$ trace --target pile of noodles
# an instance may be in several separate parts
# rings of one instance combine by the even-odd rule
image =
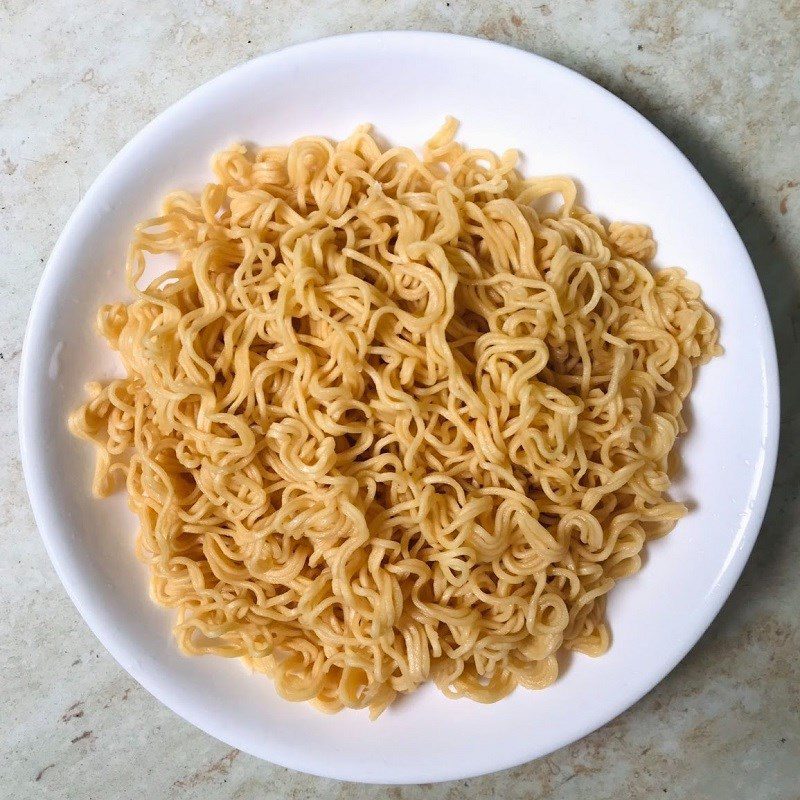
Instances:
[[[313,701],[326,711],[368,707],[376,716],[398,696],[431,679],[448,696],[495,702],[518,685],[541,689],[556,680],[560,648],[598,655],[609,647],[604,599],[617,580],[638,571],[644,542],[670,530],[687,509],[667,499],[669,453],[685,427],[680,414],[697,366],[719,352],[715,324],[695,285],[678,269],[649,269],[656,248],[647,226],[603,222],[576,204],[576,187],[565,177],[523,179],[515,170],[517,154],[465,149],[453,140],[457,123],[450,119],[418,156],[406,147],[381,148],[365,125],[339,144],[317,137],[252,152],[238,145],[213,158],[215,178],[198,197],[179,191],[165,198],[162,215],[137,226],[126,269],[134,301],[106,306],[99,311],[98,327],[123,360],[127,377],[89,386],[90,400],[69,419],[72,431],[98,445],[94,493],[104,497],[124,480],[130,505],[140,519],[137,553],[150,567],[154,600],[177,611],[175,635],[182,651],[238,657],[272,677],[282,697]],[[175,267],[140,288],[149,255],[174,253]],[[558,212],[541,210],[547,195],[560,199]]]

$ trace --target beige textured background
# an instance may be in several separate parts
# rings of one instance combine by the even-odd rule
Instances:
[[[0,0],[0,461],[5,467],[0,522],[0,797],[101,798],[422,798],[582,799],[625,798],[800,798],[800,582],[800,525],[798,436],[800,431],[800,5],[797,0],[714,2],[603,0],[498,1],[464,0],[307,0],[163,2]],[[783,427],[777,481],[763,531],[744,576],[715,624],[683,663],[639,704],[595,734],[538,762],[488,777],[426,787],[376,788],[315,779],[264,763],[220,744],[173,715],[130,680],[98,644],[72,607],[47,560],[28,507],[19,465],[16,435],[16,380],[24,326],[36,284],[58,233],[85,189],[118,149],[153,116],[197,85],[252,56],[296,42],[345,31],[383,29],[437,29],[477,35],[515,44],[579,70],[630,102],[676,141],[718,193],[745,240],[765,288],[777,336],[782,373]]]

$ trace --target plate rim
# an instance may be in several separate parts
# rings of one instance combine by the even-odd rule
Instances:
[[[601,714],[590,715],[578,734],[558,737],[544,751],[532,744],[528,756],[501,760],[489,771],[464,765],[442,766],[436,774],[422,773],[412,781],[404,777],[383,776],[381,783],[437,782],[474,777],[514,767],[543,756],[580,739],[608,723],[638,702],[674,669],[702,637],[730,595],[749,558],[763,522],[774,481],[780,427],[779,376],[774,331],[758,273],[733,221],[699,171],[677,146],[645,116],[611,92],[575,70],[524,49],[483,38],[438,31],[394,30],[355,32],[313,39],[264,53],[232,67],[195,88],[163,110],[131,137],[96,177],[70,215],[43,269],[33,298],[23,340],[18,383],[18,433],[23,476],[36,525],[54,569],[74,606],[97,640],[135,681],[174,713],[216,739],[266,761],[266,757],[249,749],[233,737],[211,729],[154,686],[155,682],[136,662],[106,627],[98,612],[86,601],[79,582],[68,575],[61,558],[59,539],[47,523],[55,511],[46,501],[45,478],[33,465],[37,445],[32,436],[32,421],[26,398],[33,394],[35,377],[32,349],[45,321],[40,316],[44,296],[52,292],[58,277],[68,271],[69,264],[62,256],[82,217],[94,203],[96,195],[120,161],[150,129],[164,124],[203,94],[256,62],[267,62],[286,53],[340,45],[357,47],[359,40],[379,38],[446,40],[467,48],[485,48],[513,52],[550,69],[565,72],[633,118],[668,149],[698,185],[705,189],[710,203],[723,215],[742,254],[742,267],[748,266],[756,291],[752,292],[754,317],[764,326],[764,385],[766,401],[762,468],[750,515],[736,553],[730,558],[715,585],[716,594],[699,622],[683,635],[681,645],[642,690],[637,689]],[[342,772],[332,763],[306,763],[301,753],[294,758],[269,758],[269,762],[321,777],[375,784],[374,778]]]

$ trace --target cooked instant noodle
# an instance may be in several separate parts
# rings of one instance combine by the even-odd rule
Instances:
[[[666,498],[669,454],[685,426],[680,414],[697,366],[718,353],[716,322],[681,269],[649,269],[656,248],[647,226],[604,222],[576,204],[576,187],[567,177],[522,178],[515,169],[518,154],[466,149],[454,141],[456,122],[450,118],[419,156],[405,147],[382,148],[363,125],[338,145],[318,136],[256,151],[236,146],[213,158],[215,178],[198,197],[178,191],[165,198],[162,214],[137,226],[126,266],[133,301],[101,307],[97,326],[123,360],[126,377],[89,385],[90,400],[69,418],[72,431],[98,445],[93,493],[105,497],[123,482],[140,523],[136,553],[150,568],[153,600],[178,611],[174,634],[183,653],[238,657],[271,677],[283,698],[313,701],[325,711],[368,707],[376,716],[397,697],[432,679],[447,696],[494,702],[519,686],[542,689],[556,680],[561,648],[600,656],[609,646],[604,600],[616,581],[639,570],[644,542],[669,531],[687,508]],[[177,263],[148,284],[142,279],[149,256],[172,253]]]

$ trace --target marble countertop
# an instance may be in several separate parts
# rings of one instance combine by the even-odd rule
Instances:
[[[6,466],[6,491],[0,503],[0,707],[1,797],[99,798],[342,798],[499,798],[537,800],[624,798],[798,798],[800,768],[800,583],[796,577],[800,554],[800,200],[800,9],[797,0],[704,0],[688,3],[659,0],[515,0],[365,0],[210,0],[143,2],[76,0],[69,9],[57,0],[1,0],[0,22],[0,460]],[[187,91],[252,56],[303,40],[346,31],[403,28],[444,30],[486,37],[517,45],[577,69],[638,108],[681,147],[716,191],[736,224],[758,269],[775,327],[782,378],[782,442],[773,497],[754,554],[732,596],[705,636],[674,672],[636,706],[594,734],[537,762],[487,777],[432,786],[379,788],[312,778],[257,760],[213,740],[163,707],[129,678],[96,641],[67,598],[38,537],[23,485],[16,434],[16,382],[25,321],[44,263],[69,214],[98,172],[138,129]]]

